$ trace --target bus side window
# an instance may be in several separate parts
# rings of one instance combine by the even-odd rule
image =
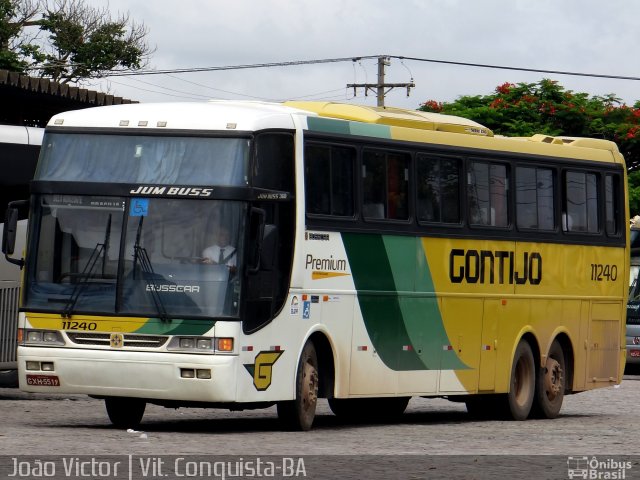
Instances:
[[[392,152],[365,150],[363,156],[363,218],[376,219],[407,220],[409,216],[408,202],[409,194],[409,172],[410,158],[408,154]]]
[[[460,160],[452,158],[440,158],[418,153],[416,166],[417,178],[417,215],[420,222],[460,223]]]
[[[253,165],[253,186],[263,188],[289,192],[293,192],[294,180],[294,156],[293,136],[285,133],[265,133],[257,136],[256,142],[257,146],[256,155]]]
[[[516,221],[518,229],[534,229],[551,231],[555,228],[554,211],[555,211],[554,200],[555,185],[553,171],[547,168],[527,167],[516,167],[515,173],[516,191]],[[567,223],[566,215],[563,215],[563,226]]]
[[[597,176],[593,173],[589,173],[572,171],[565,172],[564,193],[564,205],[563,216],[566,212],[566,223],[563,218],[563,229],[568,232],[591,233],[598,233],[599,229],[598,206]]]
[[[508,186],[507,169],[505,165],[490,162],[472,161],[469,166],[467,185],[467,198],[470,224],[480,226],[509,227],[508,208]]]
[[[618,219],[620,218],[620,179],[619,175],[606,174],[605,177],[605,225],[606,235],[613,236],[620,234],[620,227]]]
[[[353,217],[354,213],[354,194],[353,176],[356,154],[355,149],[346,147],[310,144],[305,146],[305,190],[306,214],[327,215]]]

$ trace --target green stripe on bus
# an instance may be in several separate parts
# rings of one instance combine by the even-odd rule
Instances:
[[[456,351],[446,351],[442,348],[449,343],[443,324],[429,271],[419,239],[410,237],[385,236],[370,234],[346,234],[342,235],[350,265],[366,329],[376,351],[385,365],[394,370],[455,369],[469,368],[457,357]]]
[[[390,139],[391,137],[391,129],[389,126],[356,122],[352,122],[343,120],[330,119],[321,117],[307,117],[307,125],[309,130],[330,133],[349,135],[365,136]]]
[[[401,236],[383,236],[384,243],[396,286],[399,293],[399,301],[405,327],[411,341],[413,348],[421,353],[424,362],[429,368],[450,369],[463,369],[468,368],[458,357],[455,351],[442,348],[451,344],[446,333],[435,293],[435,289],[420,238]]]
[[[356,122],[350,122],[350,133],[353,135],[365,136],[383,138],[387,139],[391,139],[391,129],[389,126],[372,124],[368,124]]]
[[[135,333],[143,334],[170,335],[202,335],[209,331],[215,324],[216,320],[197,320],[175,319],[168,321],[164,321],[154,318],[146,322],[142,327],[135,331]]]
[[[328,119],[320,117],[308,117],[307,122],[308,128],[311,130],[323,132],[328,133],[334,133],[348,135],[350,134],[349,122],[344,121],[340,120]]]

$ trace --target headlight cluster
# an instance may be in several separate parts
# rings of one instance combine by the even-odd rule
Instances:
[[[215,337],[178,336],[173,338],[167,346],[167,350],[174,351],[197,353],[229,353],[233,352],[234,346],[233,338],[223,337],[219,338]]]
[[[18,343],[24,345],[40,345],[57,346],[64,345],[65,343],[60,331],[55,331],[32,329],[18,329]]]

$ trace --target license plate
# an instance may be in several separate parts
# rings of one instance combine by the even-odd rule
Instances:
[[[640,357],[640,350],[630,350],[630,356],[633,357]]]
[[[56,387],[60,386],[59,378],[56,376],[47,375],[43,375],[27,374],[26,379],[27,385],[34,386],[41,386]]]

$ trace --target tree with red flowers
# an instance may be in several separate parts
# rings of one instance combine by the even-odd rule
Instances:
[[[640,212],[640,101],[631,106],[627,105],[613,94],[597,96],[565,90],[558,82],[547,79],[534,83],[505,83],[498,86],[492,94],[479,96],[462,96],[450,103],[431,100],[424,102],[418,110],[456,115],[474,120],[493,130],[497,134],[508,136],[529,136],[538,133],[556,136],[570,136],[602,138],[616,142],[620,150],[625,157],[629,174],[629,198],[631,213]]]

